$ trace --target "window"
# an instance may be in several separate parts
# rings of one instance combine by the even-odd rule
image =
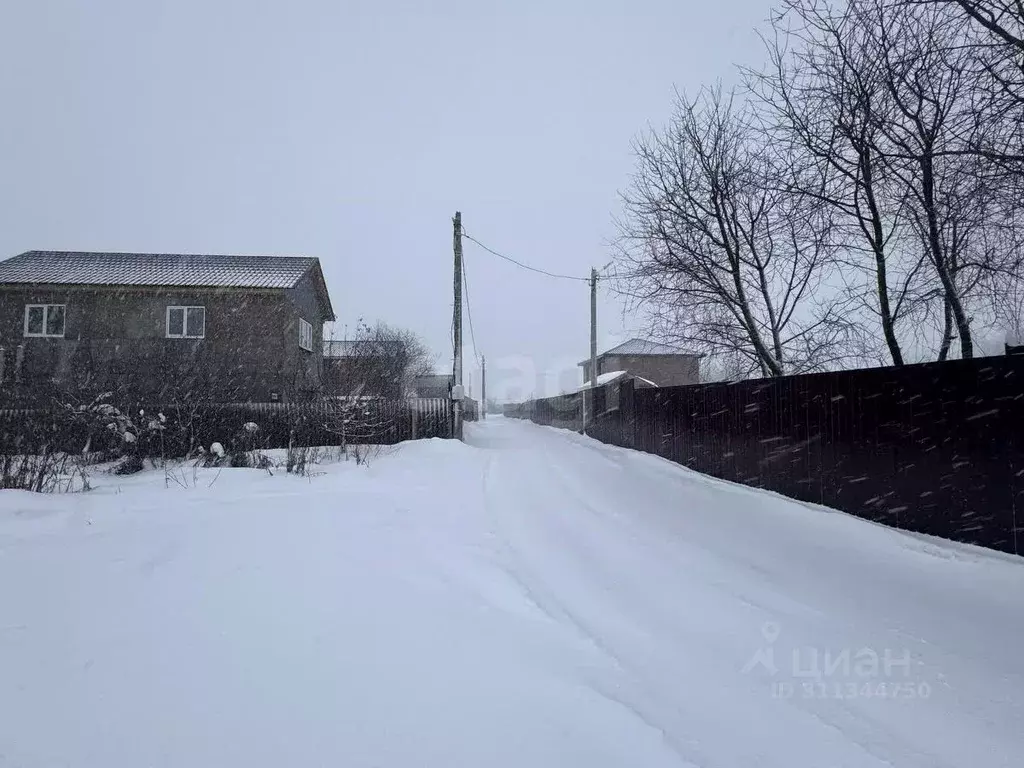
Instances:
[[[205,338],[205,307],[199,306],[171,306],[167,308],[166,325],[166,337],[171,338]]]
[[[24,335],[28,337],[52,337],[63,338],[65,334],[65,323],[66,305],[60,304],[52,305],[26,305]]]
[[[311,324],[303,319],[299,318],[299,347],[310,352],[313,350],[313,328]]]

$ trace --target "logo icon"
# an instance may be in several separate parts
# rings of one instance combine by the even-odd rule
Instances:
[[[768,621],[761,628],[762,636],[768,645],[762,647],[751,657],[743,668],[743,673],[749,673],[755,669],[760,668],[773,676],[779,672],[775,662],[773,645],[780,635],[781,631],[779,626],[776,622]]]

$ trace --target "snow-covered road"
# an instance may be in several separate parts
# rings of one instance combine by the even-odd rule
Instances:
[[[1024,750],[1024,560],[908,535],[698,475],[657,458],[606,446],[573,434],[500,418],[467,426],[467,444],[439,440],[405,444],[367,467],[325,463],[319,476],[300,478],[243,470],[201,473],[183,489],[151,471],[129,479],[97,478],[92,493],[58,498],[0,491],[0,766],[444,766],[703,766],[831,766],[967,767],[1020,766]]]

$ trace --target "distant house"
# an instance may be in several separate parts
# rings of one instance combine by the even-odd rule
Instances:
[[[604,374],[622,371],[658,386],[669,386],[695,384],[700,383],[700,356],[664,344],[633,338],[597,356],[597,372],[599,377]],[[591,380],[590,359],[579,362],[583,369],[583,379],[585,383]]]
[[[324,340],[323,345],[324,371],[323,381],[325,393],[337,396],[367,396],[400,397],[404,395],[405,370],[407,363],[403,346],[398,340],[380,339],[357,339],[353,340]]]
[[[430,398],[449,398],[453,382],[453,378],[451,374],[430,374],[415,377],[413,385],[417,397]]]
[[[324,322],[335,318],[320,264],[317,258],[31,251],[0,262],[0,397],[10,400],[112,390],[143,401],[188,397],[225,401],[281,401],[309,396],[320,389],[323,369],[322,331]]]

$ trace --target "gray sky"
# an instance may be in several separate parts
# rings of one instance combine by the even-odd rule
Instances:
[[[459,208],[467,231],[498,251],[553,271],[582,275],[608,261],[618,194],[632,169],[630,140],[649,123],[661,124],[670,110],[673,90],[734,78],[732,63],[761,60],[753,28],[767,17],[772,0],[587,2],[340,2],[336,0],[5,0],[0,9],[0,259],[32,248],[305,255],[320,257],[341,327],[363,317],[415,329],[439,355],[439,368],[451,366],[451,215]],[[556,391],[579,378],[574,364],[588,353],[589,315],[587,285],[542,277],[516,268],[466,243],[469,295],[479,351],[487,356],[492,394],[515,396]],[[601,349],[632,334],[615,301],[605,295],[600,303]]]

